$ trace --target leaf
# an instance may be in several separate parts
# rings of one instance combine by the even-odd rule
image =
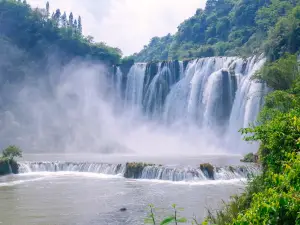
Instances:
[[[186,223],[187,221],[187,219],[185,218],[181,218],[177,219],[177,222],[180,223]]]
[[[160,224],[161,225],[171,224],[169,223],[172,222],[175,220],[175,217],[173,216],[171,217],[169,217],[163,220]]]

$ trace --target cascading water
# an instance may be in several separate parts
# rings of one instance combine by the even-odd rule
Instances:
[[[144,80],[146,68],[146,64],[136,64],[131,67],[131,68],[128,74],[127,79],[126,89],[125,96],[125,107],[131,109],[132,111],[141,109],[143,98],[143,90]]]
[[[26,80],[12,88],[7,84],[6,89],[0,90],[1,97],[5,96],[8,100],[6,105],[0,112],[0,147],[4,147],[12,143],[18,145],[26,152],[62,152],[129,153],[140,155],[158,155],[162,157],[167,157],[171,155],[196,155],[220,153],[245,153],[249,151],[241,144],[241,136],[237,131],[242,127],[247,126],[249,122],[254,121],[260,108],[266,89],[264,84],[250,78],[264,63],[263,57],[255,57],[244,59],[233,57],[212,57],[185,61],[175,61],[155,63],[138,63],[131,65],[115,67],[113,73],[104,66],[87,63],[72,63],[38,79]]]
[[[65,162],[22,162],[24,163],[19,163],[19,171],[20,173],[41,172],[64,172],[62,171],[69,172],[83,172],[98,173],[114,175],[120,174],[124,174],[125,169],[125,165],[121,164],[117,164],[97,163],[85,163]]]
[[[131,108],[137,105],[139,109],[143,109],[143,114],[153,121],[157,121],[171,126],[175,124],[184,124],[180,127],[184,130],[187,127],[197,127],[197,129],[217,135],[219,139],[222,135],[224,141],[229,142],[241,140],[238,130],[243,127],[247,127],[250,123],[254,122],[259,111],[262,105],[263,98],[267,92],[267,88],[264,83],[252,79],[253,74],[264,64],[265,60],[262,56],[255,56],[247,59],[243,59],[235,57],[216,57],[196,59],[186,63],[176,61],[163,63],[137,64],[133,65],[127,77],[126,96],[125,94],[126,107]],[[226,133],[227,137],[221,134]]]
[[[21,162],[19,165],[19,172],[22,173],[47,172],[84,172],[114,175],[119,175],[128,178],[152,180],[179,181],[198,181],[198,182],[206,180],[229,180],[246,178],[251,175],[256,175],[260,172],[260,168],[256,165],[229,166],[225,167],[214,167],[211,177],[207,172],[207,170],[193,167],[180,167],[156,165],[152,165],[150,166],[144,165],[137,167],[132,167],[127,164],[117,164],[97,163],[93,163],[85,162],[87,163],[65,162]]]

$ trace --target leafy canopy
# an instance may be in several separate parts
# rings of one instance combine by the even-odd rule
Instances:
[[[14,158],[18,157],[22,157],[22,152],[20,148],[16,146],[12,145],[10,146],[9,146],[5,149],[3,150],[2,154],[3,158],[6,158],[10,160],[14,160]]]
[[[198,9],[194,15],[180,24],[177,31],[174,35],[169,34],[163,37],[156,37],[152,38],[149,44],[145,46],[139,53],[134,54],[135,60],[144,62],[161,60],[180,59],[186,59],[198,57],[221,56],[247,56],[265,52],[268,58],[272,61],[279,59],[284,53],[289,52],[293,54],[299,50],[300,33],[299,16],[299,10],[300,0],[207,0],[205,10]]]

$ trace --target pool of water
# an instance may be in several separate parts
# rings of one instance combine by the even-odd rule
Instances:
[[[195,214],[200,222],[207,214],[207,208],[215,210],[221,207],[222,200],[227,201],[231,195],[241,192],[245,184],[244,180],[206,180],[199,182],[179,182],[152,180],[142,180],[126,179],[118,175],[113,175],[79,172],[64,172],[40,172],[0,177],[0,224],[9,225],[81,225],[98,224],[103,225],[107,224],[118,225],[141,225],[146,217],[148,204],[152,204],[157,208],[156,213],[158,218],[171,213],[171,205],[176,204],[184,209],[181,215],[191,219]],[[129,156],[123,158],[103,156],[86,157],[73,155],[26,155],[25,160],[41,161],[46,160],[50,161],[57,160],[80,161],[102,161],[109,162],[140,161],[144,158]],[[154,158],[150,160],[155,163],[184,164],[193,165],[203,161],[218,164],[226,163],[237,164],[239,159],[231,156],[203,156],[198,158],[192,157],[171,159]],[[119,210],[124,207],[128,210],[124,212]]]

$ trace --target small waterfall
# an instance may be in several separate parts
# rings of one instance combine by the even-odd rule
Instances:
[[[199,168],[186,167],[184,168],[178,168],[162,166],[148,166],[143,169],[140,179],[153,179],[157,180],[176,181],[195,181],[212,180],[210,179],[219,180],[226,180],[239,179],[246,178],[251,175],[257,175],[260,171],[258,166],[239,166],[219,167],[215,167],[213,173],[213,177],[210,177],[206,171]]]
[[[120,68],[118,66],[116,69],[116,75],[115,73],[116,78],[115,83],[117,92],[115,92],[119,95],[117,96],[120,100],[122,97],[123,86],[122,88],[123,81],[123,74]]]
[[[121,164],[117,164],[95,163],[86,163],[64,162],[22,162],[24,163],[19,163],[19,171],[20,173],[41,172],[84,172],[97,173],[108,174],[112,175],[123,174],[125,169],[125,165]]]
[[[12,168],[10,163],[8,162],[7,161],[9,172],[9,174],[13,174]]]
[[[125,95],[125,107],[130,109],[132,111],[141,110],[142,106],[143,96],[143,92],[144,80],[146,68],[146,64],[142,63],[138,63],[140,64],[134,64],[131,68],[127,76],[127,81]]]
[[[248,127],[249,123],[254,121],[259,111],[261,104],[262,99],[266,92],[266,88],[265,84],[256,80],[252,80],[251,78],[255,73],[259,69],[260,69],[265,62],[265,59],[256,59],[254,56],[247,65],[247,67],[245,70],[245,76],[242,77],[240,81],[234,102],[230,118],[229,127],[230,130],[234,129],[238,129],[242,127]]]
[[[128,164],[118,164],[96,163],[87,163],[65,162],[23,162],[19,164],[19,173],[46,172],[79,172],[98,173],[112,175],[121,175],[127,178],[172,181],[176,182],[179,181],[191,181],[198,182],[206,180],[229,180],[246,178],[251,175],[256,175],[260,173],[260,168],[256,165],[229,166],[225,167],[214,167],[213,172],[213,176],[209,176],[206,170],[194,167],[180,167],[156,165],[150,165],[135,163],[129,165],[138,165],[135,167],[129,167]],[[129,177],[124,174],[131,174]]]
[[[177,61],[172,62],[168,62],[158,63],[157,72],[151,80],[152,75],[152,71],[148,69],[146,76],[148,76],[151,78],[148,80],[149,86],[148,84],[144,86],[144,91],[145,95],[143,101],[144,111],[147,116],[153,118],[160,118],[164,109],[165,101],[173,85],[179,81],[182,75],[183,71],[181,71],[183,68],[183,64]]]
[[[141,179],[154,179],[158,180],[179,181],[195,181],[206,180],[208,179],[203,173],[200,169],[186,168],[174,168],[166,167],[160,166],[162,167],[152,166],[148,166],[143,169]]]
[[[188,118],[187,111],[188,113],[188,103],[189,95],[190,91],[191,81],[195,73],[198,60],[194,60],[189,63],[188,64],[186,69],[184,72],[183,78],[176,84],[174,85],[169,94],[167,97],[164,110],[164,117],[163,115],[164,120],[167,124],[171,124],[175,121],[180,121]]]

